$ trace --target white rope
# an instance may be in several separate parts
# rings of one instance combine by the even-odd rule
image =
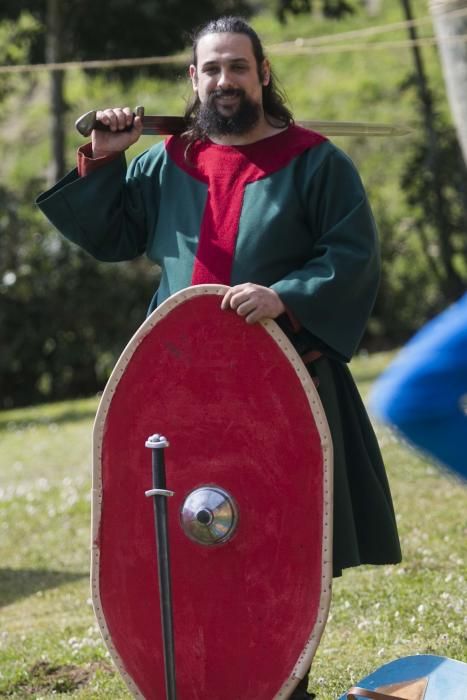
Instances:
[[[270,45],[267,51],[268,55],[311,55],[361,51],[386,50],[416,46],[431,46],[441,43],[466,43],[467,35],[435,37],[422,37],[415,40],[398,40],[382,42],[339,43],[351,38],[373,36],[410,27],[432,23],[431,16],[416,19],[323,36],[310,38],[298,38],[294,40]],[[165,56],[96,60],[72,61],[53,63],[44,63],[0,66],[0,74],[31,73],[43,71],[62,71],[80,69],[109,69],[121,67],[132,67],[182,63],[187,63],[190,59],[190,52],[181,52],[176,54]],[[462,8],[444,14],[445,17],[467,16],[467,8]]]

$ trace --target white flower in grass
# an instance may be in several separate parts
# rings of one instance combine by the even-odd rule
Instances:
[[[358,623],[357,627],[359,630],[363,630],[369,627],[370,625],[370,621],[368,620],[363,620]]]

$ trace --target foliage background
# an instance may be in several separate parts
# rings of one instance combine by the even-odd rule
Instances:
[[[286,15],[286,24],[278,21],[276,0],[249,5],[253,24],[263,38],[297,119],[321,119],[379,122],[412,126],[412,134],[401,137],[335,137],[335,142],[349,153],[359,168],[368,192],[380,233],[383,264],[381,290],[361,348],[370,351],[399,346],[429,318],[459,296],[466,280],[467,177],[451,124],[436,46],[421,49],[431,93],[434,121],[440,152],[437,164],[445,205],[445,226],[437,226],[430,151],[409,48],[382,47],[384,42],[406,40],[405,29],[346,40],[355,50],[339,50],[337,42],[324,52],[298,55],[275,50],[277,42],[291,41],[298,45],[310,39],[404,20],[400,3],[381,2],[375,15],[362,10],[363,3],[347,3],[356,10],[337,21],[322,15],[323,3],[312,3],[313,12]],[[51,155],[50,144],[49,75],[43,72],[0,74],[0,100],[3,113],[16,116],[3,122],[0,134],[0,406],[6,407],[91,394],[103,387],[116,358],[143,319],[159,274],[145,259],[125,264],[100,264],[61,239],[35,208],[33,199],[49,185]],[[157,69],[120,68],[119,72],[74,69],[67,72],[64,83],[66,167],[71,169],[80,140],[73,126],[76,117],[93,106],[119,104],[144,104],[148,113],[182,113],[189,90],[184,62]],[[140,3],[121,40],[109,45],[100,13],[104,4],[76,0],[68,6],[69,15],[62,43],[66,58],[93,58],[99,45],[101,57],[157,54],[181,49],[182,30],[197,21],[184,1]],[[45,2],[4,2],[0,19],[0,56],[5,64],[21,64],[42,57],[45,43]],[[84,11],[95,19],[94,36],[91,22],[78,46],[73,31]],[[415,17],[428,16],[426,0],[412,0]],[[201,3],[199,21],[214,11],[211,2]],[[129,157],[149,146],[147,137],[130,149]],[[128,3],[121,0],[109,25],[124,13]],[[420,36],[433,34],[430,22],[419,26]],[[169,35],[181,15],[180,32],[169,41]],[[160,19],[162,11],[170,14],[171,29]],[[447,266],[443,253],[445,240],[451,245]],[[234,1],[216,4],[217,9],[235,8]],[[138,22],[146,24],[138,45]],[[150,6],[158,7],[155,15],[150,15]]]

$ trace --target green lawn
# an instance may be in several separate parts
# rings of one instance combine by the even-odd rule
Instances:
[[[129,697],[103,646],[91,609],[88,576],[91,426],[98,400],[88,399],[0,413],[1,450],[0,455],[0,698],[124,698]],[[405,562],[396,567],[372,567],[348,571],[335,584],[329,621],[313,665],[311,685],[319,700],[334,700],[365,673],[398,656],[420,653],[440,654],[467,661],[467,591],[466,580],[467,542],[467,488],[453,477],[439,470],[396,441],[387,429],[378,429],[392,487],[402,541]],[[384,354],[355,359],[352,367],[363,395],[388,359]]]

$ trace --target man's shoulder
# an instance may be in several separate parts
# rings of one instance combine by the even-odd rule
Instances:
[[[156,169],[162,165],[166,159],[167,155],[166,148],[166,141],[161,141],[156,143],[144,151],[133,158],[131,162],[131,171],[142,171],[147,172]]]
[[[267,149],[270,158],[274,159],[280,166],[279,170],[285,167],[299,168],[303,175],[312,176],[321,169],[322,165],[329,161],[339,150],[325,135],[294,123],[271,139]]]
[[[294,125],[294,129],[297,133],[296,137],[299,143],[306,143],[308,138],[311,145],[307,148],[303,148],[302,152],[306,161],[315,169],[319,170],[322,166],[326,168],[348,171],[357,171],[355,164],[350,156],[340,147],[324,135],[298,125]],[[321,140],[317,139],[317,135],[321,137]]]
[[[310,129],[296,123],[292,123],[284,133],[287,135],[288,140],[292,143],[301,144],[305,149],[309,148],[313,148],[329,142],[327,136],[319,132]]]

